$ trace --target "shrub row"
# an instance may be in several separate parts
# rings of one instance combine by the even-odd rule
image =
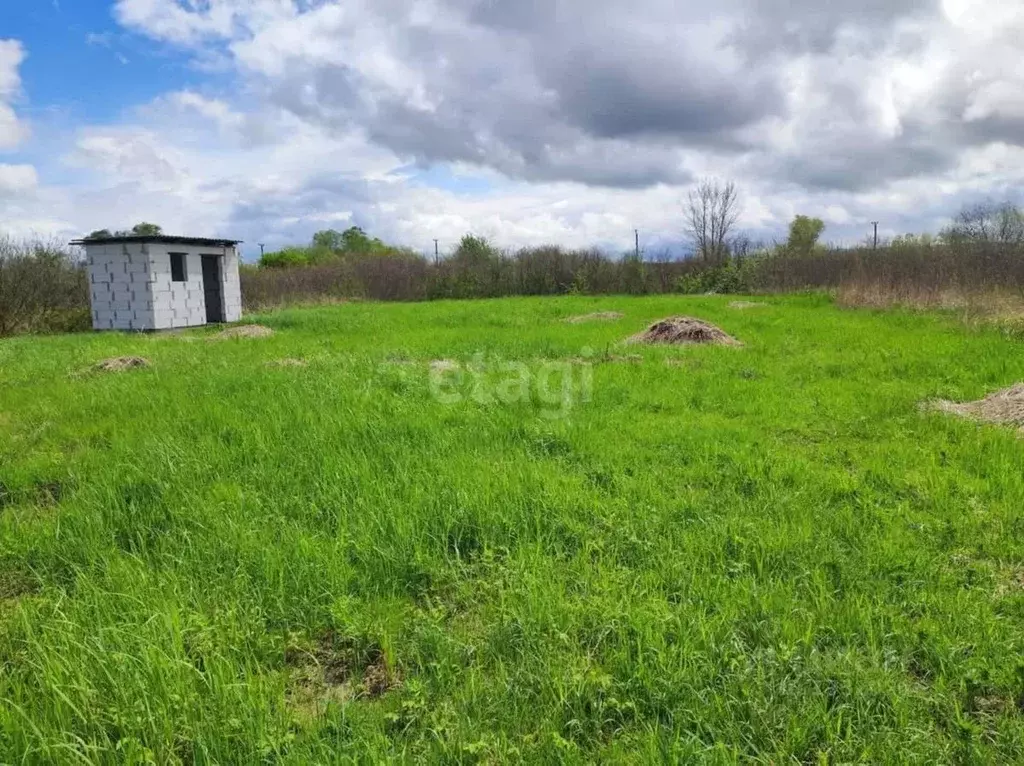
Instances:
[[[7,238],[0,238],[0,337],[23,332],[67,332],[89,329],[91,325],[90,317],[88,277],[83,263],[59,243],[46,241],[20,242]]]
[[[892,246],[875,250],[860,248],[793,256],[782,250],[710,265],[695,259],[647,262],[633,258],[613,259],[596,251],[538,247],[505,254],[487,246],[463,248],[452,257],[435,263],[402,250],[381,254],[348,254],[319,265],[271,268],[242,267],[243,304],[247,310],[346,299],[401,301],[495,297],[516,295],[700,293],[757,293],[820,289],[909,299],[949,291],[971,294],[995,291],[1024,293],[1024,245],[984,243],[936,244],[930,241],[897,242]],[[20,243],[0,238],[0,336],[24,332],[59,332],[89,329],[88,277],[80,259],[55,242]]]

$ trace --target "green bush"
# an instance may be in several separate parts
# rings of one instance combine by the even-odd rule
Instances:
[[[261,256],[259,263],[260,267],[265,268],[280,268],[300,266],[305,266],[310,264],[308,248],[300,247],[288,247],[279,251],[267,253]]]
[[[8,238],[0,238],[0,337],[25,332],[47,333],[86,330],[91,326],[88,277],[84,265],[59,243],[41,241],[21,242]]]
[[[701,270],[681,277],[676,284],[677,292],[688,294],[721,293],[725,294],[746,293],[752,292],[752,277],[754,265],[754,258],[741,261],[731,260],[722,265]]]

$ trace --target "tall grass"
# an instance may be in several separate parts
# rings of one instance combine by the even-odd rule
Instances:
[[[1014,432],[918,412],[923,398],[974,399],[1024,377],[1024,346],[992,330],[969,331],[942,316],[838,311],[820,296],[768,297],[757,310],[735,311],[726,297],[612,297],[337,305],[254,316],[276,331],[272,338],[213,343],[187,336],[105,334],[7,339],[0,350],[0,763],[1018,763],[1024,760],[1021,655],[1024,620],[1021,443]],[[544,418],[541,402],[440,401],[431,391],[431,360],[539,365],[610,346],[674,312],[704,317],[745,342],[743,348],[630,348],[640,362],[595,361],[592,396],[559,420]],[[119,374],[82,373],[100,358],[143,355],[152,366]],[[601,311],[625,314],[619,321],[567,324],[565,318]],[[383,664],[391,674],[388,688],[366,682]],[[283,358],[305,360],[306,367],[274,365]]]
[[[837,250],[801,257],[777,256],[757,259],[750,285],[760,291],[785,291],[819,289],[834,291],[849,304],[882,305],[899,304],[933,308],[960,304],[964,302],[983,303],[998,296],[1013,295],[1024,296],[1024,246],[974,243],[953,244],[918,244],[880,248],[876,251],[869,248]]]

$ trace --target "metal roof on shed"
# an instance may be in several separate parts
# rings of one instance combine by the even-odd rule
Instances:
[[[72,245],[138,244],[170,244],[187,245],[201,247],[232,247],[242,242],[238,240],[189,237],[166,235],[138,236],[114,236],[98,238],[86,238],[70,241]]]

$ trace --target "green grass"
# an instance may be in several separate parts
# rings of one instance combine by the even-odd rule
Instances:
[[[0,761],[209,763],[408,762],[1004,762],[1024,760],[1024,444],[1013,431],[918,411],[929,398],[974,399],[1024,379],[1024,345],[994,329],[969,330],[941,315],[842,311],[815,296],[769,299],[770,306],[740,312],[718,297],[522,299],[413,305],[347,305],[256,316],[277,333],[269,339],[209,342],[165,335],[96,334],[0,341]],[[548,361],[578,357],[585,349],[644,356],[643,363],[595,363],[592,395],[555,419],[544,402],[443,404],[431,393],[430,360],[521,360],[535,373]],[[657,318],[686,313],[714,321],[746,344],[741,348],[615,348],[615,344]],[[101,358],[143,355],[152,367],[112,375],[87,371]],[[570,315],[618,310],[627,316],[616,322],[565,324]],[[304,358],[306,367],[267,366],[283,358]]]

